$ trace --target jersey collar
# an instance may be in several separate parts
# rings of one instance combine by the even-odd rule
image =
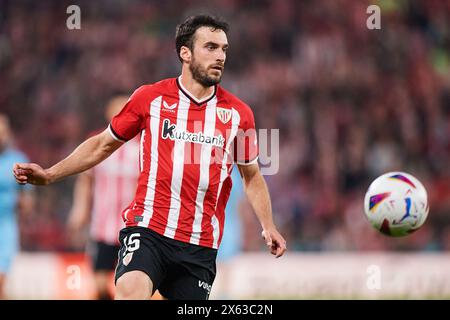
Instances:
[[[217,87],[217,85],[214,85],[214,90],[211,94],[211,95],[201,100],[199,100],[192,94],[182,85],[181,80],[181,76],[179,76],[176,80],[177,85],[184,95],[197,105],[201,105],[208,102],[209,101],[216,95]]]

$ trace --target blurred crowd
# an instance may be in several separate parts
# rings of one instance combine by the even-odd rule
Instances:
[[[47,167],[68,155],[91,131],[106,126],[103,115],[106,102],[115,93],[130,93],[138,86],[178,75],[181,67],[175,52],[174,38],[175,26],[188,15],[207,12],[225,17],[232,27],[229,36],[230,48],[222,85],[248,103],[254,111],[258,128],[279,129],[280,170],[278,174],[265,177],[270,189],[275,219],[291,250],[450,250],[450,0],[403,1],[385,0],[362,1],[346,0],[328,1],[294,0],[127,1],[123,0],[75,1],[81,10],[81,30],[68,30],[66,9],[73,1],[0,1],[0,109],[10,117],[15,134],[15,143],[32,161]],[[428,189],[431,211],[427,222],[421,231],[402,239],[388,238],[371,229],[363,214],[363,199],[370,182],[379,175],[390,170],[406,171],[418,177]],[[74,250],[64,229],[72,200],[73,177],[51,186],[37,189],[37,207],[34,214],[20,217],[22,248],[26,250]],[[243,205],[242,220],[244,233],[242,237],[244,251],[264,249],[258,221]],[[366,7],[376,3],[381,9],[381,30],[368,30]]]

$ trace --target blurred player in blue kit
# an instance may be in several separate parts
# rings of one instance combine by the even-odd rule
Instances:
[[[32,210],[34,199],[32,194],[30,185],[21,185],[17,184],[14,178],[10,173],[11,167],[15,162],[22,162],[27,161],[26,156],[12,146],[12,135],[10,127],[9,120],[5,115],[0,113],[0,299],[4,299],[5,295],[4,288],[7,274],[11,267],[14,257],[20,249],[17,215],[19,212],[26,214]]]

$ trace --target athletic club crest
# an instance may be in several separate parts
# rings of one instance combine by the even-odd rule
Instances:
[[[232,112],[231,110],[219,107],[217,107],[217,115],[221,122],[225,124],[231,119]]]

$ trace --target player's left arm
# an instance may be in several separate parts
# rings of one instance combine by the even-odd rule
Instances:
[[[286,250],[286,242],[285,240],[278,231],[273,220],[271,202],[267,185],[260,171],[258,163],[243,165],[238,165],[238,168],[243,180],[245,191],[249,201],[255,212],[261,224],[263,230],[261,234],[272,254],[276,256],[277,258],[282,256]]]

